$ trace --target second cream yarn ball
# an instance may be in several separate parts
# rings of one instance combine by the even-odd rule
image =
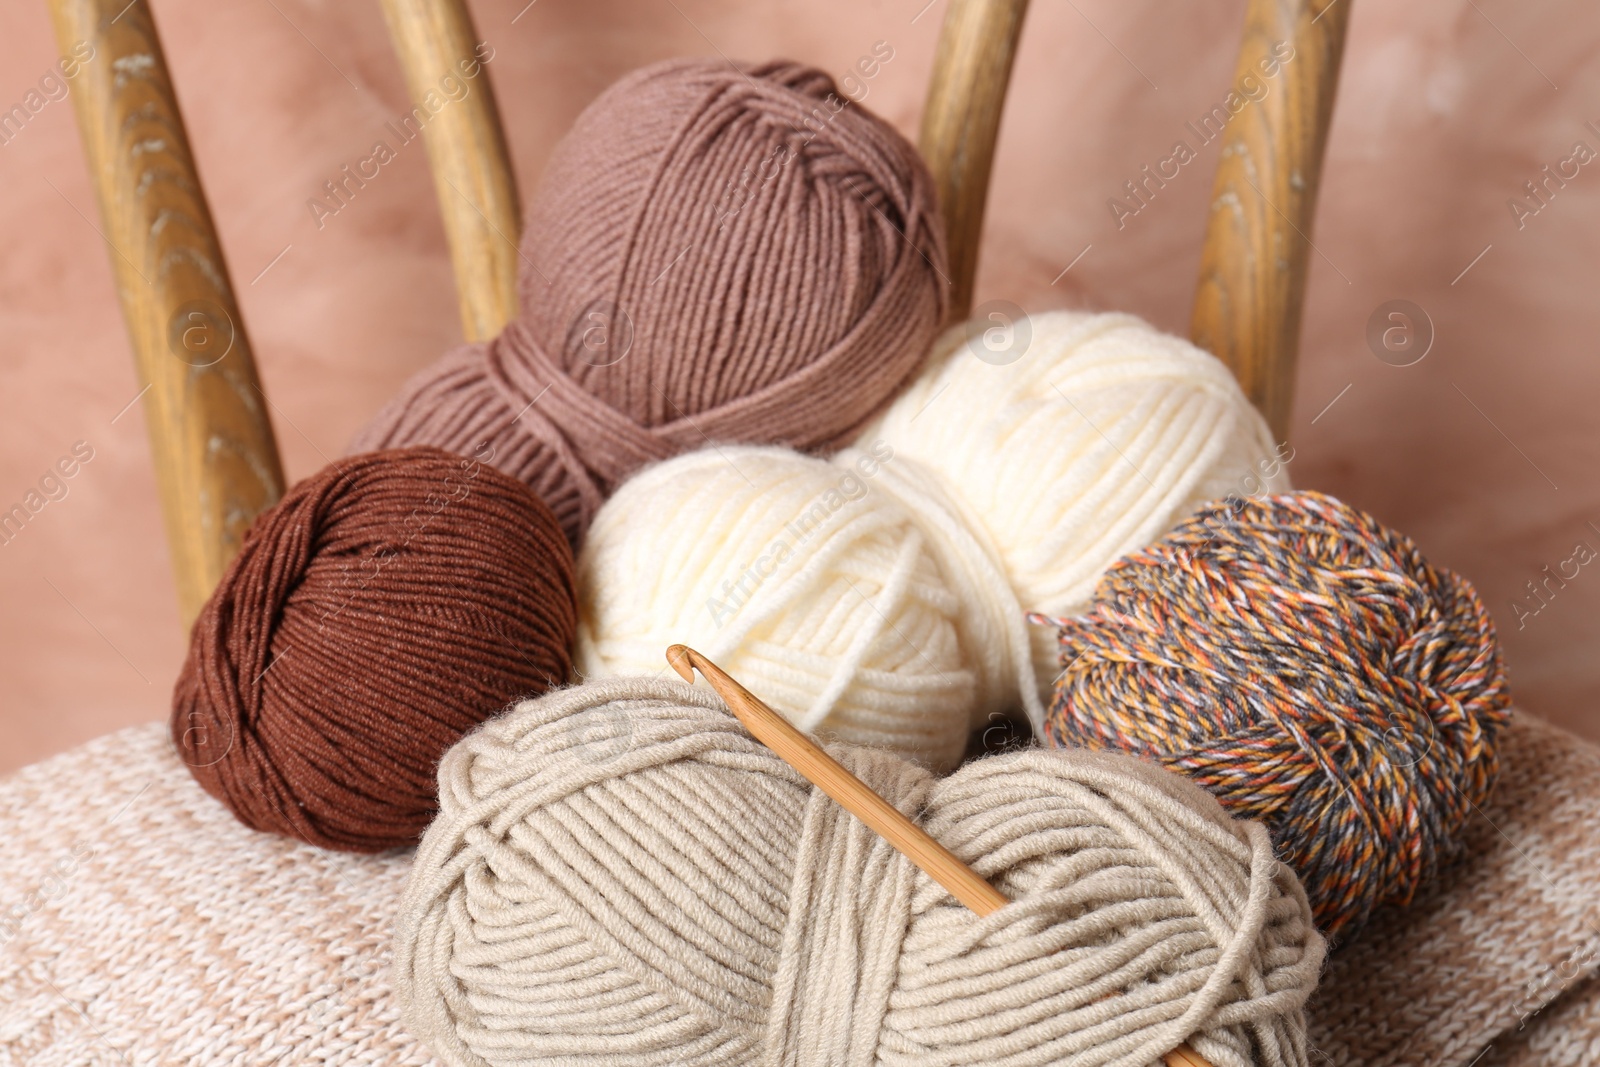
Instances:
[[[1100,573],[1123,555],[1159,537],[1207,501],[1227,496],[1286,491],[1290,485],[1268,427],[1221,361],[1180,338],[1162,333],[1130,314],[1057,311],[1029,316],[1010,326],[1010,347],[988,348],[983,330],[1005,326],[977,320],[946,331],[921,377],[860,438],[886,441],[901,455],[929,465],[980,516],[1024,609],[1064,617],[1085,611]],[[1032,641],[1036,677],[1046,694],[1056,669],[1054,632],[1036,626]]]

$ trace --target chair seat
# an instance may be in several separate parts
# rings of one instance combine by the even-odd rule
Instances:
[[[56,1065],[107,1064],[427,1064],[435,1061],[403,1028],[388,983],[391,926],[411,855],[356,856],[329,852],[247,830],[193,782],[159,723],[116,732],[0,780],[0,1064]],[[1314,1064],[1465,1066],[1492,1044],[1484,1065],[1590,1064],[1600,1046],[1600,936],[1592,925],[1593,876],[1600,866],[1600,750],[1523,715],[1506,733],[1502,783],[1471,829],[1469,858],[1409,908],[1382,912],[1357,938],[1334,953],[1310,1014]]]
[[[1308,1015],[1311,1042],[1336,1064],[1386,1065],[1594,1064],[1600,1034],[1600,906],[1595,886],[1600,862],[1600,749],[1526,714],[1516,714],[1501,739],[1501,774],[1490,800],[1471,818],[1464,856],[1408,906],[1381,911],[1350,943],[1335,947]]]
[[[388,981],[391,927],[409,865],[410,852],[365,857],[329,852],[249,830],[198,786],[179,760],[164,724],[148,724],[108,735],[0,781],[0,1063],[45,1067],[91,1064],[167,1065],[428,1064],[436,1061],[403,1029]]]

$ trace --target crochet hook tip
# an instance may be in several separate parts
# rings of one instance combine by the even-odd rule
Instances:
[[[670,646],[666,651],[666,658],[669,665],[687,682],[693,683],[694,679],[693,651],[681,643],[677,643]]]

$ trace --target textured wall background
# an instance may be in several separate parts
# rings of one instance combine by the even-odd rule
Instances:
[[[1419,0],[1406,6],[1347,0],[1356,5],[1317,222],[1290,470],[1296,484],[1333,491],[1413,535],[1432,559],[1470,575],[1494,612],[1508,647],[1515,695],[1529,710],[1600,739],[1600,568],[1579,564],[1578,543],[1600,550],[1599,361],[1592,355],[1600,319],[1600,166],[1586,166],[1520,221],[1507,202],[1584,144],[1599,149],[1600,14],[1581,0]],[[157,0],[154,6],[293,480],[319,468],[405,377],[458,340],[455,299],[424,148],[408,145],[342,211],[317,223],[306,204],[343,165],[367,156],[385,123],[410,109],[376,3],[321,0]],[[0,510],[20,500],[80,440],[94,453],[0,557],[0,771],[21,765],[126,723],[163,717],[186,643],[179,629],[133,367],[69,99],[50,102],[0,150],[0,347]],[[1210,145],[1120,230],[1106,202],[1228,91],[1242,0],[1037,0],[1028,21],[1000,145],[977,299],[1007,298],[1029,309],[1063,306],[1130,310],[1173,332],[1186,329],[1217,146]],[[712,0],[479,0],[473,7],[526,195],[550,146],[587,101],[629,68],[669,55],[794,56],[842,75],[883,40],[895,56],[868,85],[866,103],[914,135],[943,6],[938,0],[776,0],[758,5]],[[58,59],[44,3],[32,0],[0,10],[0,107],[21,102]],[[1411,299],[1430,315],[1437,337],[1422,362],[1399,368],[1376,359],[1364,338],[1372,311],[1390,299]],[[1527,588],[1564,564],[1569,576],[1536,601]]]

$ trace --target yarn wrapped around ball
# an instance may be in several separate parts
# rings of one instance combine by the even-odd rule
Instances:
[[[479,461],[431,448],[409,448],[350,457],[299,483],[256,521],[191,631],[189,654],[175,687],[171,727],[179,752],[198,782],[249,827],[344,851],[372,852],[413,843],[436,811],[435,773],[439,759],[464,733],[513,701],[568,682],[575,615],[574,566],[568,544],[549,509],[521,483]]]
[[[671,679],[619,678],[550,693],[492,720],[453,748],[439,766],[441,814],[423,836],[396,921],[393,981],[404,1021],[446,1064],[476,1066],[546,1062],[603,1067],[746,1067],[751,1064],[1056,1067],[1063,1064],[1145,1067],[1186,1040],[1218,1067],[1306,1064],[1303,1004],[1315,986],[1324,951],[1301,888],[1259,825],[1230,819],[1204,791],[1156,767],[1123,756],[1035,749],[973,761],[946,779],[881,750],[834,746],[835,757],[1013,900],[980,919],[746,732],[710,692]]]
[[[825,461],[778,447],[728,446],[687,454],[646,469],[625,483],[600,511],[578,556],[579,621],[576,660],[583,677],[663,673],[662,649],[675,642],[692,644],[752,686],[802,730],[839,741],[885,747],[943,771],[956,766],[973,727],[1036,698],[1024,615],[979,524],[928,470],[879,441]]]
[[[782,443],[806,451],[844,446],[917,371],[939,329],[947,302],[943,234],[930,175],[913,145],[869,110],[841,98],[825,72],[785,61],[751,66],[696,59],[659,63],[628,75],[593,101],[556,148],[529,209],[521,248],[520,313],[494,341],[462,347],[417,375],[353,442],[352,451],[425,443],[468,454],[488,444],[496,466],[524,481],[549,503],[575,547],[602,501],[633,469],[714,442]]]
[[[1132,315],[1054,311],[1006,321],[1002,313],[983,314],[944,333],[923,375],[863,432],[861,440],[887,440],[899,455],[916,460],[939,474],[980,519],[1025,610],[1066,617],[1087,610],[1097,579],[1119,557],[1155,539],[1206,502],[1233,493],[1277,492],[1289,488],[1284,464],[1293,451],[1275,447],[1268,427],[1221,361],[1181,339],[1159,332]],[[1054,673],[1055,643],[1042,627],[1034,632],[1033,655],[1043,705]]]
[[[1297,492],[1256,499],[1230,498],[1207,507],[1158,541],[1118,562],[1100,581],[1090,613],[1058,622],[1062,665],[1045,734],[1057,744],[1122,750],[1152,759],[1204,785],[1232,814],[1262,821],[1304,884],[1319,924],[1330,936],[1356,930],[1379,904],[1405,904],[1454,852],[1471,812],[1488,797],[1497,769],[1496,738],[1508,718],[1509,695],[1493,621],[1470,581],[1428,563],[1411,540],[1366,513],[1322,493]]]

